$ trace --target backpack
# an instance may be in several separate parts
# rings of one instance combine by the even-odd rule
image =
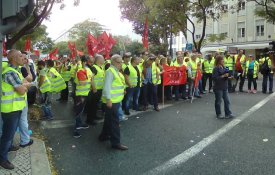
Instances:
[[[260,67],[260,70],[261,74],[266,75],[271,71],[268,65],[268,61],[266,58],[264,62]]]

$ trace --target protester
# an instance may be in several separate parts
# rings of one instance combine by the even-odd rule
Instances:
[[[3,95],[1,98],[1,115],[3,122],[2,134],[1,138],[0,147],[0,166],[6,169],[14,169],[14,165],[8,160],[8,151],[15,151],[20,148],[12,145],[14,135],[18,126],[20,118],[22,114],[22,110],[25,108],[27,99],[27,92],[31,85],[30,83],[25,80],[20,72],[19,67],[24,65],[24,56],[18,51],[13,49],[7,54],[8,61],[8,65],[3,69],[2,74],[3,79],[2,84],[2,91]]]
[[[175,100],[178,101],[180,97],[185,100],[187,99],[186,88],[186,84],[184,85],[176,85],[174,86],[175,92]],[[183,56],[179,55],[173,65],[173,66],[178,67],[187,66],[183,59]]]
[[[123,150],[128,150],[128,147],[121,144],[120,139],[120,131],[119,122],[118,111],[122,101],[124,97],[124,84],[125,84],[123,76],[120,72],[122,68],[122,60],[121,56],[117,55],[113,55],[111,58],[111,65],[107,71],[106,72],[103,90],[102,93],[102,102],[106,104],[105,114],[105,118],[102,131],[99,137],[99,140],[103,142],[110,139],[112,148],[114,149]]]
[[[243,50],[240,50],[238,55],[235,55],[235,61],[236,59],[235,68],[236,72],[234,76],[237,81],[240,79],[239,88],[239,92],[244,92],[243,89],[244,84],[246,75],[245,69],[246,71],[246,58],[244,54],[243,55]],[[235,91],[235,89],[237,85],[237,84],[233,87],[233,91]]]
[[[208,92],[211,92],[212,86],[212,73],[214,66],[215,59],[213,59],[210,55],[206,55],[206,59],[202,62],[202,73],[203,71],[202,85],[203,93],[207,92],[206,91],[206,85],[208,79],[209,81],[209,85]]]
[[[229,77],[229,73],[227,69],[225,69],[224,65],[224,61],[223,57],[219,55],[219,56],[216,57],[215,63],[215,67],[213,70],[213,77],[214,85],[213,89],[215,94],[215,106],[216,116],[218,119],[227,118],[233,118],[234,116],[231,111],[230,108],[230,102],[228,94],[228,79],[232,77]],[[223,98],[224,103],[225,117],[222,116],[221,109],[221,101]]]
[[[69,60],[67,58],[63,58],[63,59],[60,72],[61,72],[61,75],[64,80],[66,84],[66,88],[62,90],[60,94],[60,98],[56,100],[59,101],[64,102],[68,101],[69,91],[68,86],[69,86],[68,84],[71,78],[71,70],[70,70],[71,68]]]
[[[195,54],[194,53],[191,57],[191,60],[189,61],[188,68],[189,70],[190,68],[191,72],[190,78],[188,84],[189,85],[188,92],[189,97],[190,99],[193,95],[194,93],[194,97],[198,98],[202,98],[202,97],[199,93],[198,87],[196,87],[195,88],[194,83],[196,76],[198,68],[198,65],[196,61],[197,58]]]
[[[256,61],[252,55],[249,55],[249,58],[247,62],[246,63],[246,73],[248,81],[248,93],[253,93],[254,95],[257,91],[257,84],[256,80],[258,76],[259,67],[259,63]],[[252,91],[251,88],[251,84],[253,81],[253,85],[254,89]]]
[[[224,61],[225,67],[229,70],[229,74],[230,76],[234,76],[235,68],[235,58],[234,56],[230,56],[232,55],[228,52],[226,52],[225,55]],[[234,91],[233,86],[234,86],[232,82],[234,81],[229,80],[228,83],[228,89],[229,93],[235,92]]]
[[[262,58],[259,60],[261,68],[261,72],[263,76],[262,89],[262,93],[267,93],[267,84],[269,80],[269,92],[270,94],[273,93],[273,79],[274,73],[272,69],[272,62],[270,58],[271,58],[274,53],[270,52],[268,57],[268,54],[266,57]]]

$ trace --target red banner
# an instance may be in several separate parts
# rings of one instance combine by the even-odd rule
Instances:
[[[31,41],[29,37],[28,37],[25,43],[25,51],[29,51],[30,53],[31,49]]]
[[[57,47],[54,51],[49,54],[49,58],[52,60],[57,60],[59,59],[55,56],[58,54],[58,49]]]
[[[90,34],[88,34],[87,37],[86,44],[88,51],[89,55],[94,56],[97,50],[97,48],[98,42],[96,38],[95,38]]]
[[[109,37],[106,32],[103,32],[98,38],[97,53],[101,54],[106,53],[107,47],[108,47]]]
[[[143,37],[142,38],[143,46],[146,50],[147,52],[148,50],[148,18],[147,16],[145,22],[144,26]]]
[[[202,74],[200,70],[197,70],[196,75],[194,82],[194,87],[197,88],[198,88],[199,84],[199,82],[202,78]]]
[[[182,85],[186,84],[187,81],[186,68],[185,66],[180,67],[170,66],[164,65],[163,68],[163,86],[176,85]]]
[[[77,52],[75,43],[72,43],[68,42],[68,48],[70,49],[71,53],[72,60],[73,58],[74,60],[77,55]]]

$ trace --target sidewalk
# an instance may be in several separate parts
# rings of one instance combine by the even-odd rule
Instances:
[[[14,164],[15,168],[14,170],[6,170],[2,168],[0,168],[0,174],[3,175],[51,175],[51,172],[49,163],[44,142],[40,139],[32,138],[34,141],[33,145],[30,146],[25,148],[20,148],[17,152],[13,152],[9,153],[9,160]],[[15,136],[14,143],[15,145],[19,145],[19,136],[18,132]]]

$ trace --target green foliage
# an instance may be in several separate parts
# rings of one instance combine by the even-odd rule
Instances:
[[[208,38],[207,39],[208,41],[212,43],[216,42],[220,42],[226,39],[227,37],[227,35],[223,33],[219,34],[210,34]]]
[[[120,36],[114,36],[112,37],[116,40],[116,44],[112,49],[111,54],[120,54],[121,52],[125,53],[126,52],[130,52],[134,55],[140,55],[144,50],[142,43],[141,43],[137,41],[133,41],[128,37],[130,36],[124,36],[118,35]]]
[[[54,48],[58,48],[58,51],[59,55],[69,55],[70,53],[70,51],[68,47],[68,42],[66,41],[62,41],[57,43],[52,47]]]
[[[30,37],[32,47],[33,48],[31,49],[36,48],[42,52],[43,53],[48,53],[54,47],[52,47],[54,43],[53,42],[48,36],[48,34],[46,31],[47,27],[45,25],[41,25],[41,26],[35,29],[34,32],[21,38],[21,39],[17,41],[15,45],[18,50],[24,50],[25,48],[25,43],[28,37],[29,39]]]
[[[256,7],[255,13],[257,16],[262,17],[268,21],[268,22],[273,23],[275,22],[275,1],[273,0],[250,0],[253,1],[257,4],[257,9]]]

